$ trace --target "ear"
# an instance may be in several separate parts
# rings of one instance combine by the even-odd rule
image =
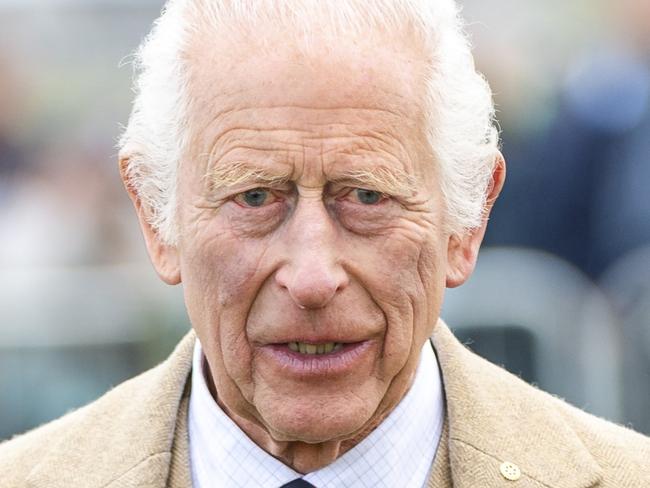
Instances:
[[[483,219],[481,225],[473,229],[467,231],[462,235],[453,235],[449,236],[447,265],[446,286],[452,288],[462,285],[470,276],[474,270],[478,255],[479,249],[485,233],[490,213],[496,200],[500,193],[505,181],[506,171],[506,164],[502,155],[499,151],[495,158],[495,164],[490,183],[486,191],[486,201]]]
[[[159,277],[166,283],[170,285],[176,285],[181,282],[180,263],[178,252],[176,246],[171,246],[164,243],[156,229],[151,224],[149,218],[151,211],[142,201],[138,195],[136,188],[129,173],[128,168],[130,157],[120,155],[119,164],[120,173],[123,183],[134,206],[144,238],[147,250],[151,261]]]

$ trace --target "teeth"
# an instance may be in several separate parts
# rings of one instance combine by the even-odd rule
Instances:
[[[300,342],[291,342],[287,344],[291,351],[298,352],[302,354],[314,355],[327,354],[336,351],[340,350],[342,347],[342,343],[336,343],[332,342],[321,344],[312,344]]]

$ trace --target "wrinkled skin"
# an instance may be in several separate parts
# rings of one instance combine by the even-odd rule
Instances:
[[[195,41],[190,49],[192,108],[191,152],[181,164],[179,178],[179,246],[165,246],[145,221],[146,211],[133,194],[154,266],[167,283],[183,283],[188,314],[204,349],[211,376],[213,395],[233,420],[261,447],[302,473],[312,471],[332,462],[366,435],[397,405],[412,383],[421,350],[436,323],[446,285],[460,285],[471,272],[484,228],[460,238],[445,233],[445,206],[439,187],[438,169],[424,141],[422,105],[424,63],[414,41],[395,46],[377,39],[314,45],[309,55],[271,36],[271,50],[247,42]],[[298,371],[276,354],[287,342],[351,342],[360,346],[346,364],[320,363],[314,372],[309,364]],[[489,189],[491,201],[499,192],[504,166]],[[230,175],[227,169],[242,166],[254,169],[251,175]],[[367,174],[394,174],[387,184]],[[408,192],[394,181],[409,182]]]

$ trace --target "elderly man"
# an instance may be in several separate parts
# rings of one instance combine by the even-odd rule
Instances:
[[[453,0],[171,0],[139,53],[140,68],[134,109],[121,143],[120,170],[136,209],[153,265],[164,282],[183,285],[192,330],[164,364],[118,387],[93,404],[0,447],[1,487],[260,487],[301,486],[332,487],[637,487],[650,486],[650,441],[633,432],[595,418],[529,386],[463,348],[438,318],[445,288],[461,285],[473,270],[490,210],[504,182],[505,166],[498,150],[489,86],[477,72]]]

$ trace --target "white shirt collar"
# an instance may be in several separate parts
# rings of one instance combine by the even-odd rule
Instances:
[[[197,338],[193,360],[192,385],[189,412],[189,433],[191,468],[194,488],[230,487],[263,488],[277,488],[288,482],[301,477],[318,488],[335,487],[387,487],[422,488],[426,483],[440,439],[444,418],[444,401],[439,369],[431,344],[426,341],[413,385],[399,404],[380,425],[358,444],[328,466],[303,476],[258,447],[223,411],[214,400],[209,392],[203,372],[204,359],[201,346]]]

